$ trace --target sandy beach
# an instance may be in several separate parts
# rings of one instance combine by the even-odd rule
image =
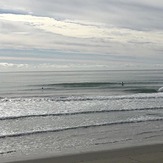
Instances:
[[[93,152],[77,154],[72,155],[74,154],[69,155],[52,157],[44,158],[35,158],[26,160],[14,161],[10,161],[13,163],[159,163],[163,162],[163,144],[156,144],[154,145],[149,145],[132,147],[119,149],[109,150],[105,151]]]

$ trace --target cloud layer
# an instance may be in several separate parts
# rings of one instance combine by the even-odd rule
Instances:
[[[40,64],[50,68],[55,65],[59,55],[59,62],[62,62],[61,66],[73,64],[72,69],[79,66],[84,67],[83,65],[90,65],[96,69],[100,68],[96,65],[102,65],[104,69],[108,68],[107,63],[112,67],[118,68],[120,63],[126,63],[124,69],[127,65],[141,63],[142,67],[146,65],[152,68],[152,64],[161,64],[163,48],[163,26],[162,22],[163,16],[163,2],[160,0],[145,1],[137,0],[130,1],[128,0],[96,0],[87,2],[80,0],[58,0],[36,1],[26,0],[22,1],[16,0],[5,0],[4,3],[0,2],[0,55],[1,63],[20,64],[21,60],[25,64],[31,64],[31,59],[40,66]],[[14,53],[10,53],[12,50]],[[44,56],[42,60],[42,55]]]

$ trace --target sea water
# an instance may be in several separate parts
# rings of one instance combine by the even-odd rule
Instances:
[[[5,161],[9,159],[17,158],[42,154],[47,155],[53,155],[69,153],[108,149],[137,145],[155,143],[161,143],[163,139],[163,94],[156,91],[163,86],[163,75],[161,70],[146,70],[141,71],[97,71],[41,72],[0,72],[0,160]]]

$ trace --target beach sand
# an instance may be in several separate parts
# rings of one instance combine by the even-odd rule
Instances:
[[[58,156],[46,158],[31,159],[22,161],[12,161],[12,163],[162,163],[163,161],[163,144],[156,144],[154,145],[148,145],[140,146],[125,148],[110,150],[95,152],[84,153],[78,154],[74,154],[62,156]]]

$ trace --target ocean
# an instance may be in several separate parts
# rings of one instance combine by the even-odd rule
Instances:
[[[109,71],[83,71],[37,72],[0,72],[0,162],[4,162],[15,158],[19,158],[31,157],[40,155],[42,156],[59,155],[76,152],[76,153],[89,151],[109,149],[145,144],[160,143],[163,141],[163,94],[156,91],[163,86],[163,75],[162,70],[139,70],[125,71],[111,70]]]

